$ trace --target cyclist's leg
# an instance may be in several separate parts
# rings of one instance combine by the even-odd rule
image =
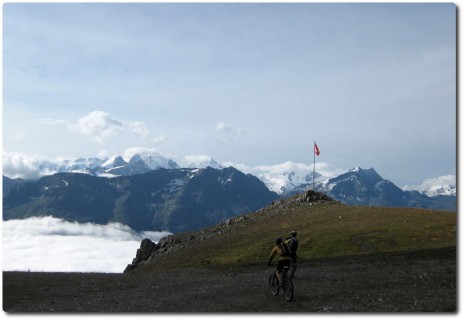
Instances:
[[[293,277],[295,273],[297,266],[296,252],[292,254],[291,267],[291,272],[290,277]]]
[[[276,274],[279,281],[279,284],[282,284],[282,273],[284,265],[284,260],[278,260],[278,262],[276,270]]]
[[[281,262],[282,274],[281,272],[282,276],[281,279],[282,279],[281,284],[284,285],[285,285],[286,278],[290,275],[286,274],[288,273],[289,268],[291,261],[292,260],[282,260]]]

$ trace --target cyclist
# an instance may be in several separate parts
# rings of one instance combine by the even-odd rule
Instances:
[[[285,266],[289,267],[291,259],[288,248],[289,247],[285,248],[287,244],[283,243],[282,237],[281,239],[280,237],[275,240],[275,245],[272,249],[270,255],[268,263],[268,266],[270,266],[272,260],[275,255],[278,255],[278,264],[276,270],[276,274],[279,281],[280,285],[282,285],[282,272]]]
[[[291,231],[291,238],[290,238],[286,241],[285,242],[287,245],[289,249],[291,259],[291,263],[292,265],[290,277],[293,277],[296,270],[297,264],[297,254],[296,254],[298,247],[298,241],[296,237],[297,236],[297,232],[295,231]]]

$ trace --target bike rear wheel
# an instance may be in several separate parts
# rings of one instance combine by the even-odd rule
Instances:
[[[291,277],[286,276],[284,280],[285,284],[284,289],[284,296],[287,301],[291,301],[293,297],[293,284],[291,279],[289,278]]]
[[[279,282],[277,277],[274,272],[273,274],[270,275],[269,280],[269,288],[272,294],[272,295],[277,296],[279,293]]]

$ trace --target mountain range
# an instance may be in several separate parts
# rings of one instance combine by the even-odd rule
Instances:
[[[49,215],[69,220],[105,224],[109,222],[120,222],[138,230],[168,230],[172,232],[195,230],[218,223],[232,217],[259,209],[276,200],[288,197],[312,189],[313,172],[308,172],[304,166],[287,163],[280,168],[266,171],[263,167],[259,168],[257,176],[243,172],[233,167],[225,167],[207,156],[195,157],[183,162],[181,167],[173,160],[147,154],[133,156],[127,161],[120,157],[109,159],[75,159],[46,170],[59,172],[33,181],[3,177],[3,220]],[[438,210],[456,211],[457,205],[454,186],[440,189],[452,194],[439,194],[432,197],[416,190],[404,191],[388,180],[382,178],[373,168],[363,169],[358,167],[333,177],[316,172],[314,177],[315,191],[321,192],[342,203],[350,205],[395,207],[414,207]]]
[[[50,215],[67,220],[103,224],[111,222],[119,222],[137,230],[168,230],[172,233],[198,229],[215,224],[237,215],[257,210],[275,200],[280,199],[277,194],[268,190],[258,178],[241,172],[233,168],[215,169],[208,167],[203,169],[157,169],[141,174],[120,176],[112,178],[97,177],[89,174],[75,173],[59,173],[31,182],[20,181],[4,177],[3,219],[22,219],[34,216],[45,216]]]
[[[28,167],[27,172],[35,171],[32,175],[35,178],[60,172],[86,173],[91,175],[103,177],[112,177],[145,173],[156,169],[203,168],[209,167],[219,169],[232,166],[243,172],[258,177],[270,189],[283,197],[304,191],[312,187],[313,179],[313,166],[289,161],[277,165],[249,167],[249,166],[231,163],[220,163],[207,155],[187,156],[181,159],[174,160],[154,151],[142,151],[138,150],[123,156],[118,156],[102,159],[94,157],[60,161],[38,160],[34,162],[34,168]],[[449,175],[434,179],[430,179],[417,186],[403,186],[402,191],[417,191],[430,197],[441,195],[446,196],[456,196],[456,176]],[[316,165],[315,180],[316,190],[325,191],[328,180],[347,173],[347,171],[341,170],[324,163]],[[4,175],[13,178],[24,178],[16,164],[10,168],[4,168]]]
[[[424,193],[417,191],[405,191],[401,189],[388,180],[383,179],[373,168],[367,169],[362,169],[357,167],[341,175],[324,181],[319,189],[342,203],[352,205],[384,206],[389,207],[412,207],[439,210],[443,210],[456,211],[457,205],[456,196],[450,195],[438,195],[431,197]]]

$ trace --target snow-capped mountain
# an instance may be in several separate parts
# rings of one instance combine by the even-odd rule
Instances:
[[[392,206],[396,205],[401,206],[406,206],[407,197],[403,191],[388,180],[383,179],[373,168],[365,169],[357,167],[335,177],[327,180],[318,187],[334,198],[347,204],[358,204],[380,206]]]
[[[93,168],[93,170],[97,176],[113,176],[130,175],[146,173],[153,170],[162,169],[175,169],[179,168],[176,162],[159,154],[152,153],[152,154],[145,153],[143,154],[133,154],[127,162],[122,156],[113,157],[105,162],[99,167]]]
[[[372,168],[368,169],[364,169],[357,167],[343,174],[325,181],[320,187],[319,191],[321,191],[333,198],[345,204],[354,205],[384,206],[395,207],[408,207],[425,208],[435,210],[444,210],[455,211],[457,207],[456,197],[451,195],[441,195],[431,197],[415,190],[407,191],[401,189],[388,180],[384,179]]]
[[[325,163],[318,163],[316,166],[316,172],[314,173],[313,165],[298,163],[287,161],[287,162],[277,165],[250,167],[239,168],[244,172],[254,175],[264,182],[268,188],[284,197],[290,195],[303,192],[312,188],[314,175],[314,185],[320,185],[325,180],[343,173],[343,171]]]
[[[90,158],[80,158],[73,160],[66,160],[61,164],[55,167],[56,172],[65,172],[88,173],[92,173],[94,169],[99,167],[108,159],[101,159],[94,157]]]
[[[404,186],[402,189],[406,191],[416,190],[423,194],[428,195],[426,196],[432,197],[441,195],[445,195],[456,196],[456,177],[453,175],[442,176],[434,179],[427,179],[421,184],[417,186]]]
[[[170,169],[175,169],[179,168],[178,164],[173,160],[166,156],[158,152],[151,150],[135,148],[125,150],[124,159],[130,163],[143,163],[147,167],[152,170],[161,169],[159,168]]]
[[[36,180],[42,177],[64,172],[75,173],[84,173],[96,176],[113,177],[115,176],[139,174],[162,168],[167,169],[175,169],[180,167],[175,161],[159,153],[152,151],[153,152],[135,149],[128,149],[123,156],[106,157],[102,159],[96,157],[61,160],[63,159],[53,160],[32,158],[24,155],[3,153],[3,174],[9,178],[16,179]]]
[[[94,168],[95,174],[98,176],[111,175],[115,176],[126,175],[140,174],[159,169],[200,168],[205,168],[210,167],[216,169],[222,169],[223,167],[220,163],[208,156],[202,155],[198,156],[194,155],[187,156],[177,162],[158,153],[154,152],[145,152],[143,153],[130,154],[130,158],[125,160],[122,156],[113,157],[102,164],[100,168]]]

